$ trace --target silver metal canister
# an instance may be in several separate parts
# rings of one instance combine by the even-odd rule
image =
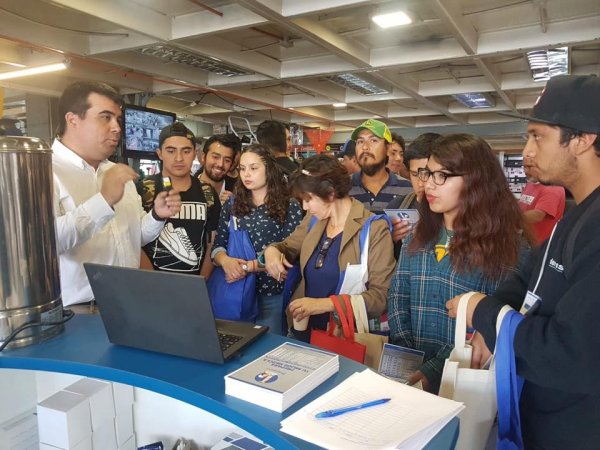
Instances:
[[[62,319],[62,306],[54,224],[53,201],[52,151],[41,139],[26,137],[0,137],[0,345],[17,328],[27,323],[56,321]],[[59,334],[63,329],[63,325],[26,328],[6,347],[16,347],[29,345]]]

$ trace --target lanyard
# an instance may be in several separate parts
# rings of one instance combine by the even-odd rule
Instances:
[[[547,258],[549,251],[550,246],[555,232],[558,225],[558,221],[554,226],[547,244],[546,247],[541,266],[537,281],[532,292],[533,293],[535,294],[539,285],[544,272]]]

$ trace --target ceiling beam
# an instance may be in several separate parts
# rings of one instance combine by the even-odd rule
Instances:
[[[460,6],[456,0],[431,0],[432,7],[439,17],[449,28],[454,37],[460,44],[468,55],[477,56],[478,35],[477,31],[470,22],[462,14]],[[496,93],[502,100],[513,112],[517,111],[513,102],[507,94],[502,90],[500,81],[501,75],[498,70],[490,66],[481,58],[475,57],[473,60],[482,73],[488,80]]]
[[[404,92],[422,105],[445,116],[450,119],[462,124],[466,121],[459,116],[457,116],[449,112],[447,108],[428,98],[420,94],[418,88],[412,87],[410,85],[407,81],[401,83],[379,72],[376,72],[371,74],[376,78],[386,82],[398,89]]]
[[[237,2],[254,13],[259,15],[274,23],[282,26],[286,28],[291,32],[323,48],[347,62],[359,68],[370,68],[370,53],[368,49],[359,44],[336,33],[325,27],[317,21],[303,17],[292,19],[288,18],[282,14],[281,9],[277,10],[272,7],[267,5],[265,1],[255,0],[237,0]],[[270,2],[276,4],[279,2]]]
[[[164,14],[159,13],[143,6],[135,2],[130,1],[126,2],[117,0],[51,0],[51,3],[71,9],[117,25],[124,28],[161,40],[166,41],[172,39],[171,26],[171,18]]]
[[[172,35],[173,39],[183,39],[193,37],[199,37],[217,33],[221,33],[265,24],[267,21],[264,17],[260,16],[237,4],[232,4],[219,7],[219,11],[223,15],[218,15],[209,11],[201,11],[173,17],[172,26]]]

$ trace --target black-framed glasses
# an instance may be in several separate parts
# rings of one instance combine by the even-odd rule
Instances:
[[[427,182],[431,176],[433,181],[433,183],[440,186],[444,184],[448,178],[462,176],[462,174],[457,174],[449,173],[442,171],[432,171],[426,168],[418,168],[418,178],[423,182]]]
[[[323,267],[327,253],[333,242],[335,238],[331,238],[327,237],[323,242],[321,245],[320,249],[315,262],[315,269],[319,269]]]

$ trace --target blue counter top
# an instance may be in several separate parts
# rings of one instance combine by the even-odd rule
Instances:
[[[226,395],[224,391],[224,376],[286,341],[284,337],[267,334],[247,348],[244,353],[223,365],[209,363],[110,344],[99,316],[91,315],[77,315],[65,325],[65,332],[49,341],[20,349],[6,350],[0,354],[0,368],[24,369],[66,373],[96,378],[127,384],[162,394],[195,406],[218,416],[242,428],[277,449],[317,448],[307,442],[279,432],[280,421],[338,384],[353,373],[364,370],[364,366],[344,358],[340,358],[340,371],[283,413],[278,413]],[[458,419],[454,419],[426,446],[428,450],[452,449],[458,433]]]

